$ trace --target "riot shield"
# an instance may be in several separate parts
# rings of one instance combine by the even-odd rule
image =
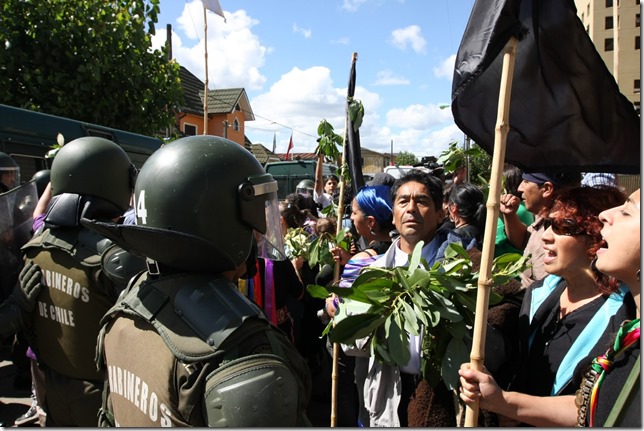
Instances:
[[[32,226],[33,220],[32,215],[38,200],[36,185],[34,181],[29,181],[0,195],[0,300],[4,300],[9,295],[18,279],[18,275],[23,265],[21,247],[32,238]]]

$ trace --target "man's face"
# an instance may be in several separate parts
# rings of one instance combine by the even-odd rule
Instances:
[[[427,243],[433,239],[438,225],[444,216],[442,209],[437,211],[430,193],[424,184],[413,181],[410,181],[400,186],[394,199],[393,217],[395,225],[401,237],[401,241],[400,246],[401,250],[407,253],[411,253],[416,244],[422,240]]]
[[[544,199],[542,191],[542,187],[538,184],[530,181],[522,180],[517,190],[522,193],[522,198],[523,198],[526,209],[536,215],[540,210]]]
[[[4,185],[10,189],[14,188],[18,185],[16,179],[16,171],[2,171],[0,174],[0,180]]]

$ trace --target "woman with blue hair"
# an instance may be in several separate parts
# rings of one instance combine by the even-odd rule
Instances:
[[[390,232],[395,229],[392,216],[393,206],[391,199],[391,187],[384,185],[362,187],[352,201],[352,211],[350,217],[358,233],[364,240],[367,247],[352,256],[346,251],[338,247],[333,251],[334,259],[344,266],[339,287],[350,287],[353,282],[363,269],[371,264],[387,251],[392,242]],[[355,383],[354,370],[358,371],[355,365],[360,360],[368,361],[368,358],[358,358],[341,352],[338,365],[338,379],[339,391],[344,395],[339,399],[338,408],[338,426],[354,426],[370,423],[364,407],[362,388],[358,388]],[[326,318],[333,318],[339,305],[339,297],[333,296],[326,299],[325,308]]]

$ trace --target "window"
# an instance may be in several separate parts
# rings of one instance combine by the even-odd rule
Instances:
[[[639,93],[640,91],[640,79],[635,79],[634,82],[634,91],[635,93]]]
[[[605,29],[613,29],[613,16],[608,16],[606,17],[605,18]]]
[[[638,50],[640,49],[640,37],[639,35],[635,37],[635,49]]]
[[[614,39],[612,38],[606,38],[605,40],[604,47],[604,51],[613,51],[614,47]]]
[[[192,124],[184,123],[184,134],[189,136],[193,136],[197,134],[197,126]]]
[[[233,122],[233,130],[238,131],[240,130],[240,124],[237,118],[235,118]]]
[[[589,25],[587,25],[586,28],[586,32],[589,34],[590,33],[589,29]]]
[[[605,5],[608,9],[608,7],[613,7],[613,0],[606,0]]]
[[[640,14],[638,13],[636,14],[635,25],[636,27],[640,27]]]
[[[636,5],[640,5],[640,0],[636,0],[635,3]]]

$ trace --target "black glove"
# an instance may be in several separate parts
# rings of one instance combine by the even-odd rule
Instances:
[[[20,288],[15,288],[10,296],[20,308],[27,312],[32,312],[42,288],[41,279],[42,281],[42,273],[40,267],[32,261],[28,260],[19,275]]]

